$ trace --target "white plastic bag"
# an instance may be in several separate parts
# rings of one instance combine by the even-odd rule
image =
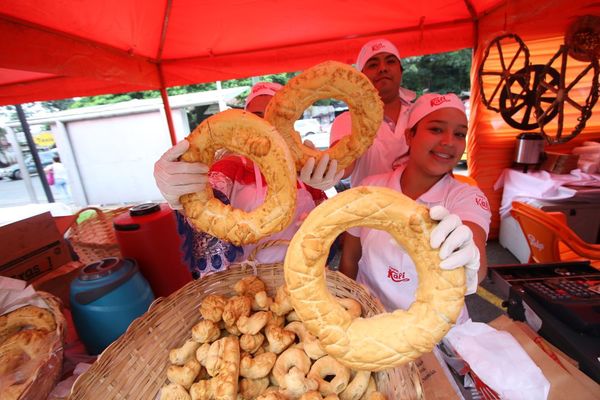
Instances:
[[[449,331],[444,340],[459,355],[466,361],[473,372],[503,399],[512,400],[542,400],[547,399],[551,385],[539,368],[509,332],[499,331],[483,323],[478,323],[470,321],[456,326]]]

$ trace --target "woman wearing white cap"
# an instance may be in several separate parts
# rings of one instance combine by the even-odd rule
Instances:
[[[441,221],[431,234],[431,244],[433,248],[440,248],[441,268],[452,269],[465,266],[467,279],[467,294],[475,293],[478,284],[486,274],[487,262],[485,255],[485,246],[491,215],[486,197],[478,188],[459,182],[453,178],[452,171],[464,152],[467,123],[464,105],[456,95],[425,94],[416,101],[410,112],[405,133],[407,143],[410,147],[410,158],[393,171],[369,177],[359,184],[367,186],[385,186],[398,191],[429,208],[431,217]],[[407,253],[385,232],[367,228],[353,228],[345,238],[340,266],[342,272],[367,286],[377,295],[388,310],[407,309],[414,300],[418,279],[414,264]]]
[[[408,148],[404,136],[406,125],[412,102],[416,96],[414,92],[401,87],[402,67],[398,50],[392,43],[385,39],[376,39],[365,44],[360,51],[356,63],[356,68],[367,76],[378,91],[384,106],[384,119],[370,148],[350,166],[345,169],[344,177],[351,176],[351,185],[355,186],[367,176],[388,172],[392,170],[392,165],[399,155],[404,154]],[[351,133],[351,120],[350,113],[346,112],[335,119],[331,129],[330,142],[332,146],[343,137]]]
[[[211,184],[216,197],[225,203],[248,212],[254,209],[264,202],[266,191],[266,183],[257,166],[251,161],[242,156],[234,155],[226,156],[214,164],[209,171],[208,166],[198,163],[188,163],[176,161],[189,148],[188,140],[183,140],[165,153],[155,164],[154,175],[158,188],[173,209],[182,209],[179,199],[182,194],[203,191],[207,183]],[[284,230],[261,240],[256,244],[238,247],[220,240],[205,233],[195,231],[181,214],[177,213],[179,225],[179,230],[182,234],[186,251],[186,258],[193,275],[197,278],[209,273],[224,270],[230,263],[245,260],[257,245],[265,241],[281,239],[290,240],[297,230],[304,217],[314,208],[316,203],[323,201],[326,197],[322,191],[308,187],[298,180],[297,202],[293,222]],[[259,82],[253,86],[246,100],[245,110],[262,117],[268,103],[272,97],[282,86],[271,82]],[[258,253],[256,260],[259,264],[283,262],[287,246],[279,246],[265,249]]]

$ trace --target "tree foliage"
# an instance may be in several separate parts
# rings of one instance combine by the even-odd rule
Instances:
[[[471,49],[464,49],[459,51],[421,56],[417,57],[410,57],[402,60],[404,70],[403,75],[403,86],[420,94],[426,91],[432,92],[445,93],[451,92],[459,94],[462,92],[470,90],[470,73],[472,54]]]

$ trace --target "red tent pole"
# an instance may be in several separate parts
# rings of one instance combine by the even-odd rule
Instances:
[[[177,139],[175,133],[172,117],[170,105],[164,79],[162,68],[160,64],[158,66],[158,70],[161,88],[160,87],[160,91],[166,116],[169,131],[172,145],[174,145],[177,143]]]

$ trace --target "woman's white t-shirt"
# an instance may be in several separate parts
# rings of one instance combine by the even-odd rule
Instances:
[[[413,261],[397,242],[386,232],[369,228],[356,227],[349,230],[350,234],[360,237],[362,249],[362,256],[359,262],[358,274],[356,280],[365,285],[380,299],[386,310],[407,309],[415,299],[415,294],[418,284],[418,277]],[[451,175],[446,175],[427,192],[417,199],[417,202],[430,208],[436,205],[444,206],[452,213],[456,214],[464,221],[470,221],[482,227],[487,235],[491,218],[488,200],[479,188],[456,181]],[[361,182],[361,186],[374,186],[387,187],[402,192],[400,186],[400,178],[405,166],[404,164],[392,172],[370,177]]]

